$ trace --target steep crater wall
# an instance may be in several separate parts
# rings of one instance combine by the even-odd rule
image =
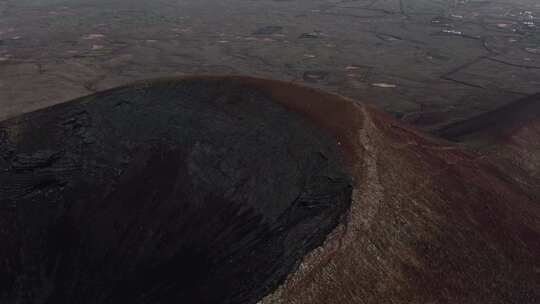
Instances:
[[[351,200],[351,179],[345,169],[334,137],[299,114],[288,110],[263,89],[237,78],[194,78],[143,83],[107,91],[11,119],[0,124],[0,303],[255,303],[272,290],[298,265],[301,257],[320,244],[348,210]]]

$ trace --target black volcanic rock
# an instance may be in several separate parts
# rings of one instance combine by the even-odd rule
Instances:
[[[263,90],[235,79],[198,79],[154,81],[115,89],[0,122],[0,303],[254,303],[277,286],[298,265],[300,258],[324,240],[326,235],[337,225],[351,202],[351,179],[345,171],[334,138],[299,114],[285,108]]]

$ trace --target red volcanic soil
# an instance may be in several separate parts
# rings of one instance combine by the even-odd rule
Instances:
[[[4,151],[4,177],[49,167],[60,162],[53,156],[37,159],[35,140],[52,150],[51,144],[39,139],[39,134],[69,134],[67,143],[73,148],[63,155],[85,160],[85,165],[102,164],[104,156],[108,166],[128,166],[127,175],[143,181],[112,189],[113,199],[85,199],[72,214],[68,208],[57,210],[84,234],[69,234],[71,245],[82,239],[97,240],[85,247],[87,256],[65,259],[79,248],[73,244],[66,253],[55,246],[46,260],[70,263],[61,282],[77,276],[70,269],[86,269],[77,263],[105,260],[110,263],[132,256],[143,264],[123,263],[85,277],[90,290],[113,294],[116,301],[126,297],[136,303],[146,303],[145,293],[133,291],[150,283],[156,303],[171,303],[161,292],[179,301],[179,296],[188,295],[190,303],[538,303],[540,298],[540,204],[514,177],[514,171],[466,147],[424,134],[363,103],[288,83],[241,77],[191,77],[145,82],[99,94],[3,122],[0,127],[11,148]],[[17,209],[1,214],[3,230],[18,236],[9,238],[13,245],[31,249],[27,238],[39,239],[37,230],[56,220],[53,214],[46,221],[39,214],[25,217],[38,202],[45,206],[49,197],[61,200],[63,183],[52,183],[54,196],[39,196],[41,201],[29,201],[16,195],[7,204],[26,204],[25,213]],[[182,204],[171,188],[189,194],[185,203],[190,207],[190,198],[203,203],[202,212],[178,218],[189,226],[188,234],[175,226],[159,225],[160,219],[148,219],[149,214],[166,216],[145,206],[164,202],[165,208],[182,214]],[[4,258],[13,271],[3,279],[20,289],[4,289],[4,294],[21,296],[21,288],[30,286],[40,294],[38,274],[9,261],[20,261],[19,250],[10,250],[12,255]],[[144,179],[157,173],[145,169],[164,170],[175,180],[165,193],[158,191],[153,195],[132,195],[133,184],[145,189]],[[114,248],[103,258],[98,240],[109,231],[83,217],[86,211],[131,237],[115,246],[116,234],[106,238]],[[166,244],[170,254],[158,254],[151,264],[162,270],[145,271],[145,263],[153,254],[149,228],[168,231],[168,238],[158,240]],[[213,196],[209,203],[197,190],[222,189],[228,178],[238,181],[242,196]],[[140,149],[139,158],[125,164],[121,156],[138,142],[160,143],[154,149]],[[56,118],[72,113],[81,113],[82,108],[87,114],[66,120],[68,126],[79,125],[73,133],[64,133],[72,127],[58,126]],[[90,172],[122,185],[126,179],[105,171],[96,165]],[[260,128],[257,136],[246,143],[241,135],[255,125]],[[109,278],[123,288],[104,287],[91,280]],[[27,167],[12,156],[23,152],[34,157]],[[114,215],[132,211],[121,197],[129,197],[139,211],[127,216]],[[230,138],[238,140],[234,153],[223,154]],[[98,146],[99,157],[88,156],[84,144]],[[78,294],[78,288],[68,292],[56,291],[64,300]],[[248,212],[235,218],[235,212],[226,212],[229,205]],[[212,164],[214,156],[233,165],[222,167]],[[220,143],[209,141],[202,146],[197,143],[201,134]],[[178,93],[187,85],[199,88],[190,94]],[[87,176],[81,186],[88,191],[93,176]],[[55,288],[55,273],[49,272],[49,288]],[[20,226],[30,227],[31,233],[17,235]],[[19,183],[5,191],[28,190]],[[212,179],[224,167],[226,179]],[[217,228],[204,222],[205,217],[218,222]],[[109,114],[110,106],[121,108],[119,114]],[[228,133],[238,123],[248,128]],[[205,296],[215,287],[220,297]],[[253,124],[246,125],[229,117],[246,119]],[[302,163],[290,174],[291,167],[282,164]],[[123,226],[122,220],[135,221],[138,225]],[[224,243],[218,241],[221,228],[225,231]],[[195,282],[181,272],[187,267]],[[21,276],[27,278],[26,285],[17,285]],[[19,220],[10,222],[6,215],[19,216]],[[55,135],[56,145],[67,139]],[[149,184],[159,190],[160,179]],[[25,219],[38,219],[38,224],[26,223]],[[151,274],[129,280],[125,276]],[[34,243],[49,248],[47,240]],[[78,174],[86,174],[88,167],[82,166]],[[201,119],[208,122],[189,129]],[[166,287],[180,288],[180,295]],[[198,251],[188,250],[195,241]],[[190,258],[198,262],[188,268]],[[185,172],[198,172],[197,178]],[[56,131],[37,131],[49,127]],[[64,232],[52,229],[51,235]],[[114,145],[107,151],[104,143]],[[163,147],[172,142],[174,149]],[[25,183],[33,178],[25,175]],[[11,297],[12,303],[21,298]]]
[[[514,173],[505,171],[491,160],[485,160],[478,154],[463,147],[424,135],[368,106],[335,97],[305,100],[302,109],[324,125],[338,131],[338,137],[348,148],[355,180],[351,210],[347,220],[329,236],[325,244],[306,257],[298,271],[290,276],[285,284],[263,303],[537,303],[540,297],[540,206],[536,200],[508,175]],[[325,116],[328,104],[332,104],[331,115]],[[297,97],[299,88],[293,88]]]

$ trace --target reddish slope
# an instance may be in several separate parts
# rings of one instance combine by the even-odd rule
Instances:
[[[477,148],[480,154],[491,159],[528,192],[539,201],[540,199],[540,93],[522,99],[501,108],[468,120],[451,125],[439,131],[440,135],[448,139],[460,141]]]
[[[327,96],[323,98],[302,98],[302,103],[294,105],[337,132],[338,137],[348,147],[353,173],[356,179],[352,208],[347,222],[334,231],[323,246],[305,258],[302,265],[279,290],[265,299],[262,303],[538,303],[540,298],[540,205],[498,167],[474,153],[420,134],[374,109],[339,98]],[[273,90],[282,96],[279,100],[293,100],[286,95],[299,96],[301,89],[290,87],[287,92],[283,87]]]

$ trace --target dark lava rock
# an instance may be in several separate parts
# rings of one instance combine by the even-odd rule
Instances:
[[[333,137],[297,113],[288,110],[264,90],[235,78],[195,78],[180,80],[165,80],[118,88],[0,122],[0,303],[254,303],[277,286],[298,264],[301,257],[324,241],[325,237],[338,223],[351,203],[351,180],[344,170]]]

